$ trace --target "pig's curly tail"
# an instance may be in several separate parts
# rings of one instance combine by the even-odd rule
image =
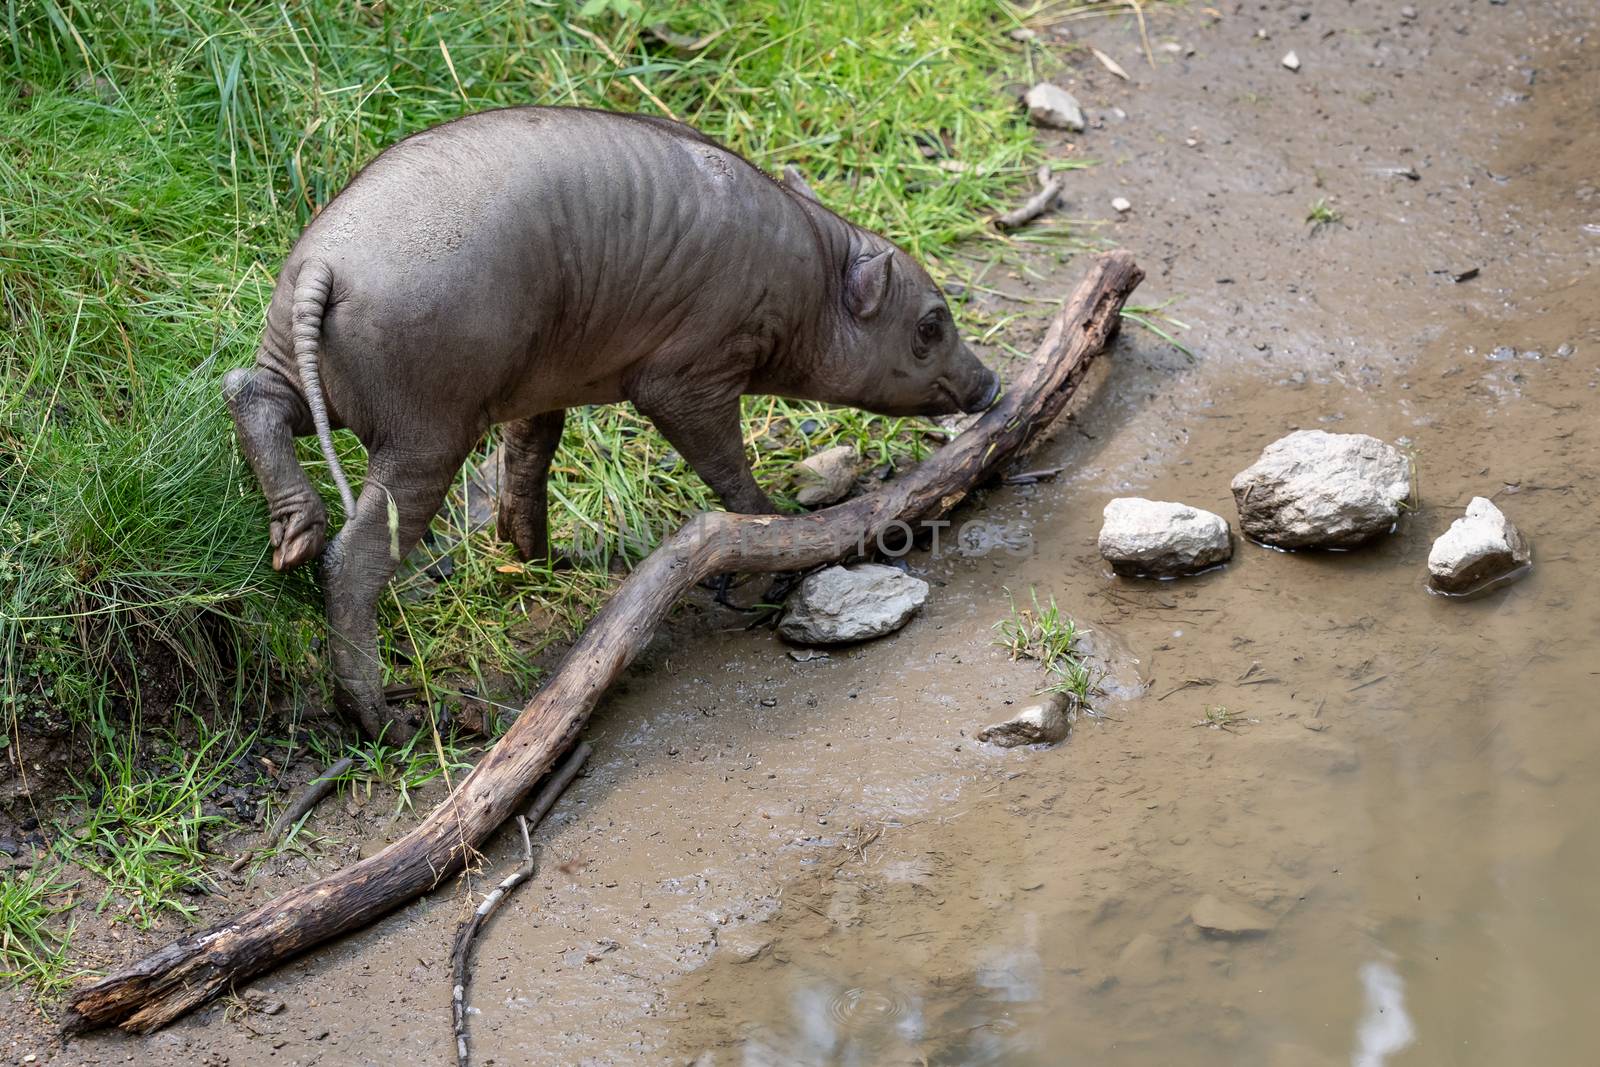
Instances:
[[[347,522],[355,515],[355,498],[334,448],[320,373],[320,345],[322,324],[333,281],[332,269],[321,260],[308,260],[302,266],[295,285],[292,308],[292,344],[303,393],[328,467],[340,493]]]

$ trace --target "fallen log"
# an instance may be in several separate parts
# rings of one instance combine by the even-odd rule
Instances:
[[[747,516],[718,512],[694,516],[639,565],[595,617],[510,729],[449,796],[409,834],[376,854],[205,930],[187,936],[70,994],[64,1028],[69,1034],[116,1024],[131,1032],[146,1032],[325,941],[357,929],[431,889],[461,869],[476,848],[521,805],[532,788],[572,744],[603,693],[642,648],[672,605],[699,582],[723,573],[793,571],[859,554],[886,531],[904,535],[911,523],[941,518],[1058,418],[1096,356],[1117,333],[1122,305],[1143,277],[1129,252],[1102,254],[1052,321],[1038,349],[997,403],[970,427],[914,469],[877,491],[816,512],[790,516]]]

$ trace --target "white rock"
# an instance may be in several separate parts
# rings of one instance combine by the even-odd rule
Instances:
[[[1400,506],[1410,495],[1410,468],[1404,454],[1372,436],[1311,430],[1292,433],[1267,446],[1256,463],[1233,478],[1232,491],[1239,509],[1242,532],[1261,543],[1283,548],[1319,548],[1352,547],[1390,531],[1399,518]]]
[[[831,505],[845,498],[854,486],[859,460],[857,449],[848,445],[840,445],[810,456],[796,464],[795,474],[800,486],[795,499],[801,504],[808,507]]]
[[[1264,935],[1275,927],[1276,921],[1272,916],[1256,908],[1239,903],[1225,902],[1212,895],[1208,894],[1199,899],[1191,910],[1191,921],[1209,936],[1224,938],[1242,938]]]
[[[1113,209],[1120,214],[1128,213],[1132,209],[1132,205],[1130,201],[1123,197],[1116,197],[1110,202]]]
[[[1062,88],[1047,82],[1041,82],[1032,87],[1023,98],[1030,120],[1037,126],[1074,131],[1084,131],[1086,123],[1081,106],[1073,94]]]
[[[1291,50],[1284,55],[1281,61],[1282,66],[1291,71],[1296,72],[1300,69],[1301,65],[1299,58],[1295,52]]]
[[[1039,743],[1053,744],[1067,738],[1071,723],[1069,712],[1072,699],[1063,694],[1052,694],[1045,702],[1026,707],[1007,720],[985,726],[976,733],[976,740],[1008,748]]]
[[[860,564],[850,567],[833,566],[808,576],[788,603],[777,630],[782,637],[801,644],[840,644],[886,635],[904,626],[923,604],[929,591],[927,583],[891,567],[877,564]]]
[[[1179,503],[1126,497],[1113,499],[1103,509],[1104,522],[1098,538],[1099,550],[1117,573],[1135,576],[1168,576],[1192,573],[1230,559],[1232,548],[1228,523],[1216,514]]]
[[[1454,593],[1466,592],[1526,566],[1531,562],[1531,554],[1525,538],[1495,505],[1486,498],[1474,497],[1470,502],[1463,517],[1456,520],[1447,531],[1433,543],[1428,560],[1431,585],[1442,591]]]

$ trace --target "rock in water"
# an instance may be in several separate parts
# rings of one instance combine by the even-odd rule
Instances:
[[[1104,507],[1104,522],[1098,538],[1099,550],[1117,573],[1132,576],[1165,577],[1192,573],[1230,559],[1232,548],[1228,524],[1220,516],[1179,503],[1133,498],[1115,498]]]
[[[837,644],[863,640],[888,634],[904,626],[927,599],[928,583],[888,566],[877,564],[859,564],[852,567],[832,566],[807,577],[789,602],[777,630],[782,637],[801,644]]]
[[[1260,910],[1243,904],[1225,902],[1212,895],[1208,894],[1199,899],[1192,908],[1191,921],[1207,935],[1220,938],[1242,938],[1260,936],[1270,932],[1275,926],[1274,917]]]
[[[1167,965],[1168,951],[1166,944],[1148,932],[1139,932],[1123,949],[1118,957],[1113,971],[1120,983],[1136,986],[1152,985],[1170,976],[1170,970]]]
[[[1037,84],[1026,93],[1024,100],[1031,121],[1037,126],[1081,132],[1086,125],[1081,106],[1071,92],[1047,82]]]
[[[858,453],[851,445],[840,445],[810,456],[796,465],[796,476],[800,486],[795,499],[804,506],[811,507],[831,505],[846,497],[854,485],[858,467]]]
[[[1525,538],[1494,504],[1486,498],[1474,497],[1467,506],[1465,514],[1433,543],[1428,560],[1430,583],[1435,589],[1449,593],[1464,593],[1512,573],[1531,563],[1531,554]]]
[[[1365,434],[1335,434],[1313,430],[1293,432],[1265,448],[1256,463],[1232,479],[1232,491],[1239,510],[1242,532],[1261,543],[1288,549],[1353,547],[1390,531],[1398,520],[1401,504],[1410,497],[1410,469],[1406,457],[1392,446]]]
[[[991,743],[1007,748],[1036,743],[1052,744],[1065,739],[1070,731],[1070,712],[1071,698],[1064,694],[1052,694],[1042,703],[1025,707],[1010,719],[983,727],[975,734],[978,741]]]

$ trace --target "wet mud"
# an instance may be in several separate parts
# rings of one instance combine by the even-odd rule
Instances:
[[[1600,32],[1586,3],[1513,4],[1301,5],[1149,13],[1156,68],[1144,62],[1131,20],[1071,23],[1072,34],[1117,56],[1132,78],[1122,83],[1086,56],[1059,77],[1083,99],[1094,125],[1072,149],[1101,163],[1070,177],[1068,200],[1094,241],[1131,248],[1150,274],[1139,300],[1171,303],[1192,358],[1130,324],[1077,411],[1025,467],[1063,469],[1054,479],[987,490],[955,518],[967,531],[905,561],[934,587],[924,612],[897,636],[801,661],[766,631],[701,603],[681,615],[595,716],[591,765],[539,833],[543,865],[482,935],[471,997],[479,1063],[918,1064],[1577,1064],[1592,1060],[1592,961],[1600,936],[1600,733],[1593,521],[1600,463]],[[252,986],[286,1007],[270,1017],[214,1007],[148,1040],[101,1034],[47,1054],[61,1062],[395,1063],[449,1060],[449,936],[475,897],[457,885]],[[1369,433],[1407,448],[1417,465],[1417,498],[1393,535],[1353,553],[1280,553],[1240,541],[1228,566],[1170,583],[1115,577],[1094,549],[1101,507],[1118,494],[1171,499],[1235,517],[1228,481],[1274,439],[1298,427]],[[1079,622],[1107,678],[1090,715],[1056,748],[998,750],[971,737],[1030,698],[1044,676],[995,647],[992,626],[1035,590]],[[1466,600],[1426,592],[1427,548],[1476,494],[1492,498],[1533,542],[1534,568],[1518,582]],[[1004,281],[1039,320],[1082,269],[1071,261]],[[484,887],[516,863],[520,845],[502,833],[487,852]],[[1325,197],[1343,220],[1312,230],[1307,209]]]

